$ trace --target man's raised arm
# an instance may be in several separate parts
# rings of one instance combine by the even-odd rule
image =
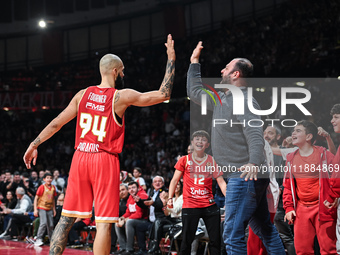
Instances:
[[[191,64],[190,64],[187,76],[187,94],[190,99],[191,100],[197,104],[201,105],[201,97],[202,93],[207,94],[207,90],[203,87],[202,83],[201,74],[201,66],[199,63],[199,59],[201,52],[202,48],[203,50],[202,42],[201,40],[197,45],[195,49],[194,49],[190,59]],[[207,109],[212,110],[214,106],[214,102],[212,98],[209,96],[206,97],[207,101]],[[213,94],[213,91],[209,91],[210,94]]]
[[[118,92],[119,93],[116,97],[115,101],[116,105],[116,113],[120,116],[124,113],[127,107],[131,105],[138,106],[148,106],[158,104],[170,99],[171,94],[173,86],[175,73],[175,61],[176,57],[174,47],[174,40],[172,40],[172,36],[168,35],[165,45],[167,48],[167,52],[168,58],[164,78],[160,87],[159,90],[142,93],[132,89],[124,89]]]

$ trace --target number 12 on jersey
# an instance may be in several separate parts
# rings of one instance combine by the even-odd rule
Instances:
[[[204,181],[205,177],[204,175],[198,175],[198,177],[195,173],[194,175],[194,184],[197,184],[204,185]]]
[[[94,135],[98,137],[98,142],[103,142],[103,139],[106,135],[106,131],[105,131],[107,119],[107,117],[102,116],[100,121],[100,125],[99,122],[100,116],[98,115],[92,116],[91,114],[87,113],[81,113],[80,116],[80,120],[79,124],[82,129],[82,132],[80,138],[84,138],[87,133],[91,130],[93,134]]]

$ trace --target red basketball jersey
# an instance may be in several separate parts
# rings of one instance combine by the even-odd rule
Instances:
[[[104,151],[110,153],[116,154],[122,151],[124,140],[124,116],[123,116],[121,125],[116,119],[114,109],[114,98],[118,91],[114,88],[100,88],[96,86],[91,86],[86,89],[80,101],[78,111],[76,133],[75,150],[94,153]]]
[[[175,169],[183,172],[183,208],[202,208],[207,207],[215,203],[210,201],[213,199],[212,186],[212,177],[216,178],[224,174],[219,171],[215,162],[212,156],[206,154],[204,161],[198,162],[190,153],[189,155],[181,157],[175,165]]]

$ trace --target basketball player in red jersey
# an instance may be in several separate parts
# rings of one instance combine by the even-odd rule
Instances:
[[[69,231],[77,217],[82,218],[91,218],[93,201],[95,201],[95,208],[97,232],[94,244],[94,254],[109,254],[111,245],[111,223],[118,222],[119,206],[119,177],[120,169],[118,155],[122,150],[124,139],[124,112],[130,105],[139,106],[148,106],[157,104],[170,99],[174,80],[175,66],[175,57],[174,42],[171,35],[168,35],[166,45],[168,59],[164,78],[159,90],[143,93],[130,89],[117,90],[118,86],[122,84],[124,65],[118,56],[111,54],[103,56],[99,64],[102,81],[100,85],[89,87],[77,93],[66,108],[53,120],[47,126],[29,146],[23,158],[27,168],[31,169],[31,161],[35,166],[38,154],[37,147],[56,133],[64,125],[77,116],[76,138],[75,151],[72,161],[68,182],[68,187],[61,217],[52,237],[49,254],[62,254],[65,248]]]
[[[223,173],[218,170],[217,165],[213,157],[204,152],[209,146],[210,135],[204,130],[200,130],[193,133],[191,144],[193,148],[193,153],[182,157],[178,161],[175,166],[175,172],[169,186],[169,199],[167,204],[170,209],[173,204],[172,198],[179,179],[183,176],[183,197],[182,222],[183,226],[182,235],[183,237],[180,250],[180,255],[191,254],[191,245],[194,239],[200,217],[204,220],[209,236],[209,244],[210,254],[215,255],[219,255],[221,247],[220,224],[221,220],[220,215],[220,211],[214,201],[214,196],[212,192],[212,178],[215,178],[224,196],[226,191],[226,184],[223,178]]]

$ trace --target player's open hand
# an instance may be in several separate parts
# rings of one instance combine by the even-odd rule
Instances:
[[[326,200],[323,202],[323,203],[327,209],[336,208],[338,205],[338,198],[336,198],[333,203],[331,203]]]
[[[293,224],[296,216],[296,214],[294,210],[292,211],[291,211],[287,213],[286,214],[284,218],[285,223],[287,220],[289,225],[290,223],[290,225]]]
[[[33,159],[33,165],[36,165],[36,161],[37,159],[38,153],[37,149],[30,145],[26,151],[23,158],[25,164],[27,169],[31,169],[31,163]]]
[[[254,180],[252,179],[257,180],[257,175],[259,170],[258,166],[253,165],[255,164],[248,163],[248,164],[241,166],[238,170],[242,172],[243,173],[239,176],[242,178],[245,177],[245,181],[249,180],[247,179]]]
[[[167,43],[166,41],[165,45],[167,48],[168,61],[169,60],[174,60],[172,61],[176,60],[176,57],[174,47],[174,39],[173,41],[172,36],[170,33],[167,38]]]
[[[199,63],[199,59],[201,52],[202,48],[203,50],[202,41],[199,41],[197,45],[192,54],[190,59],[191,63]]]

